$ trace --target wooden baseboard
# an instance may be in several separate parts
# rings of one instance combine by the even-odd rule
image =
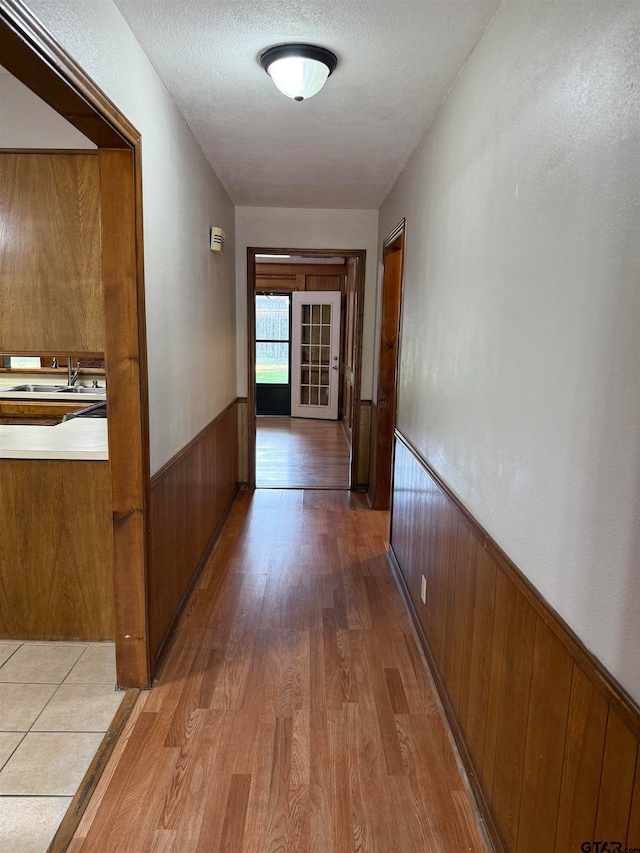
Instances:
[[[606,838],[620,842],[622,848],[640,846],[640,708],[474,518],[404,436],[396,431],[390,557],[448,718],[479,806],[496,850],[506,853],[567,853]]]

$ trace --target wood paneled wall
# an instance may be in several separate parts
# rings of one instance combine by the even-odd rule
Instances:
[[[371,421],[372,403],[368,400],[360,400],[360,421],[359,440],[358,471],[357,488],[364,491],[368,485],[369,479],[370,446],[371,428]]]
[[[67,352],[100,353],[104,351],[104,315],[101,273],[100,214],[100,184],[98,159],[95,153],[22,153],[0,152],[0,268],[0,352]]]
[[[437,477],[404,438],[396,433],[390,555],[432,669],[478,800],[497,849],[517,853],[581,853],[584,842],[609,841],[609,849],[640,848],[640,766],[639,762],[640,710]],[[421,575],[427,579],[426,603],[421,602]]]
[[[0,637],[7,639],[40,640],[112,640],[114,636],[114,610],[110,467],[107,461],[1,459],[0,464],[0,505],[2,513],[0,555]]]
[[[151,558],[148,582],[148,604],[151,659],[157,659],[168,633],[199,570],[206,560],[237,490],[238,478],[238,434],[237,403],[235,400],[191,442],[153,477],[151,483]]]
[[[346,273],[346,264],[288,264],[256,263],[256,291],[295,291],[299,290],[316,291],[341,291]]]

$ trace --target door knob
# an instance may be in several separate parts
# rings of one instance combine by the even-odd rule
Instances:
[[[337,370],[338,368],[338,366],[337,365],[333,365],[332,368],[333,370]]]

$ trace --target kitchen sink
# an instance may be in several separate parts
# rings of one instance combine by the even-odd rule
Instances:
[[[8,391],[22,392],[43,393],[54,393],[66,390],[65,386],[53,385],[40,385],[27,384],[8,388],[1,390]]]
[[[61,393],[78,394],[87,394],[100,395],[106,393],[106,388],[102,387],[94,388],[90,387],[78,386],[71,386],[59,389]]]
[[[95,395],[102,395],[106,394],[106,390],[105,386],[96,388],[90,387],[76,386],[43,385],[23,384],[25,385],[16,386],[4,389],[0,389],[0,391],[10,392],[50,393],[57,393],[86,395],[90,394]]]

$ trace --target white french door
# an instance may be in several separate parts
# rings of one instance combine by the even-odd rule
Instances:
[[[341,292],[318,292],[296,291],[292,295],[291,416],[337,420],[340,370],[340,314]]]

